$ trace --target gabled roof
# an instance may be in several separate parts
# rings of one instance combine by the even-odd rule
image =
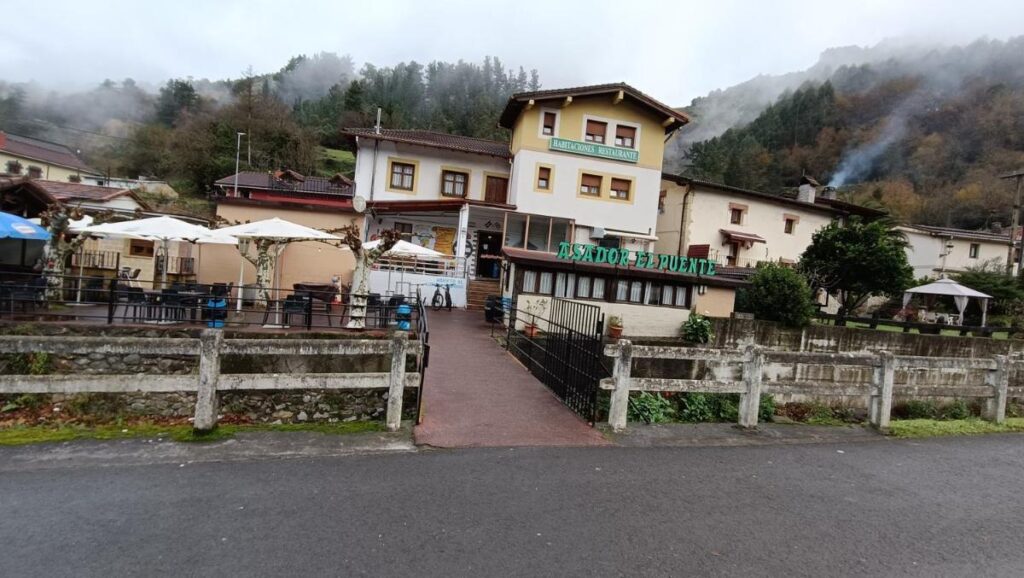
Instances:
[[[672,118],[672,122],[665,126],[665,133],[671,133],[691,121],[686,114],[659,101],[625,83],[611,83],[558,89],[518,93],[511,96],[499,120],[499,126],[511,129],[524,108],[532,101],[556,99],[563,99],[567,97],[574,97],[617,94],[621,91],[623,96],[657,114],[667,119]]]
[[[1010,241],[1010,233],[998,233],[990,231],[977,231],[945,227],[912,224],[905,227],[922,231],[936,237],[946,237],[995,242],[1005,244]]]
[[[831,213],[836,215],[855,214],[871,218],[877,218],[885,215],[885,212],[833,199],[827,199],[818,194],[813,204],[803,202],[791,197],[736,187],[719,183],[668,173],[662,173],[662,179],[681,185],[689,185],[705,187],[780,204],[786,206],[808,210]]]
[[[133,200],[144,210],[150,210],[149,206],[132,190],[58,181],[34,179],[27,182],[33,187],[44,192],[52,198],[65,204],[71,204],[89,201],[103,203],[125,196],[129,197]]]
[[[343,134],[354,137],[417,145],[466,153],[490,156],[506,159],[511,157],[509,143],[502,141],[497,141],[424,130],[386,129],[380,129],[379,133],[373,128],[350,128],[342,131]]]
[[[48,164],[61,166],[85,173],[96,175],[102,174],[84,163],[71,149],[63,145],[29,137],[7,133],[0,132],[0,151],[16,157],[22,157]]]
[[[281,170],[273,172],[242,171],[237,174],[239,188],[263,190],[272,192],[323,195],[349,197],[353,196],[353,184],[351,180],[339,174],[329,178],[317,176],[305,176],[291,170]],[[216,180],[215,185],[224,189],[229,190],[235,186],[235,174]]]

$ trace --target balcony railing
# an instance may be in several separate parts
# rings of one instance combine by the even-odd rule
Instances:
[[[166,273],[174,275],[195,275],[195,259],[191,257],[177,257],[170,257],[169,262],[170,266]],[[163,263],[164,257],[159,254],[155,259],[156,274],[163,274]]]
[[[106,270],[117,270],[120,262],[120,253],[116,251],[83,251],[73,254],[71,259],[72,267],[76,269],[81,267],[88,268]]]
[[[407,256],[385,256],[376,261],[373,266],[373,270],[400,272],[447,277],[465,277],[466,266],[465,268],[466,259],[453,257],[438,258]]]
[[[738,257],[727,254],[721,251],[713,250],[709,252],[708,259],[714,262],[719,266],[755,269],[760,263],[772,263],[790,267],[794,265],[792,262],[784,261],[780,258],[756,258]]]

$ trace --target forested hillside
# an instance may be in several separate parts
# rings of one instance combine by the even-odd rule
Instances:
[[[786,92],[751,122],[691,146],[680,158],[687,174],[732,185],[774,192],[796,185],[803,171],[839,188],[842,196],[859,202],[884,206],[901,218],[925,223],[975,228],[1009,220],[1012,192],[1010,183],[997,177],[1005,172],[1024,166],[1024,37],[1005,41],[980,41],[965,47],[941,49],[864,65],[839,67],[823,82],[807,82],[798,90]]]
[[[116,176],[154,176],[168,180],[186,194],[200,195],[208,191],[213,181],[234,172],[237,132],[243,132],[241,159],[242,168],[267,169],[287,166],[308,174],[326,173],[352,166],[324,147],[338,147],[341,127],[371,126],[380,107],[384,126],[395,128],[425,128],[478,137],[505,138],[495,121],[511,92],[540,88],[538,72],[507,69],[499,59],[488,57],[480,64],[462,62],[402,63],[392,67],[363,66],[357,73],[350,57],[322,53],[292,58],[279,72],[261,75],[248,72],[236,80],[172,79],[159,89],[148,90],[130,79],[104,82],[90,91],[70,93],[0,81],[0,130],[52,140],[80,149],[85,160],[96,168]]]

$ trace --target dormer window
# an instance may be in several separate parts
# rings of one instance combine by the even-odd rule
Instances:
[[[616,126],[615,146],[626,148],[635,148],[636,127],[621,125]]]
[[[28,168],[28,176],[34,179],[38,179],[42,178],[43,172],[42,168],[37,166],[30,165]]]
[[[542,130],[542,134],[546,136],[552,136],[555,134],[556,118],[557,120],[556,113],[552,112],[544,112],[543,115]]]
[[[602,144],[606,143],[607,123],[593,120],[586,121],[585,141]]]

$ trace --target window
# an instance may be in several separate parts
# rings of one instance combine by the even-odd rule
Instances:
[[[667,285],[662,288],[660,304],[669,306],[673,305],[674,287],[670,285]]]
[[[617,249],[621,248],[621,238],[617,237],[606,236],[600,239],[599,238],[597,245],[604,248],[613,248]]]
[[[656,283],[648,283],[648,288],[646,302],[649,305],[660,305],[662,302],[662,295],[663,285]]]
[[[591,278],[582,276],[577,279],[577,291],[576,296],[580,298],[589,298],[591,293]]]
[[[527,270],[528,271],[524,271],[522,291],[530,293],[536,292],[536,286],[537,276],[536,272]]]
[[[600,193],[602,177],[597,175],[583,174],[581,178],[580,193],[584,195],[596,196],[600,196]]]
[[[68,175],[68,181],[72,183],[81,183],[81,178],[78,174]]]
[[[550,190],[551,185],[550,181],[551,173],[551,167],[538,167],[536,188],[540,190]]]
[[[567,282],[567,275],[564,273],[557,273],[555,277],[555,284],[554,297],[567,297],[566,291],[567,289],[566,280]]]
[[[610,193],[611,198],[623,200],[628,200],[630,197],[631,181],[625,179],[615,178],[611,178]]]
[[[42,177],[43,172],[41,168],[37,166],[30,165],[28,168],[28,176],[31,178],[37,179]]]
[[[412,191],[414,188],[415,165],[398,162],[393,162],[391,166],[391,180],[390,184],[392,189]]]
[[[980,244],[976,243],[971,243],[969,249],[969,258],[975,259],[978,258],[980,249]]]
[[[526,248],[530,250],[544,251],[548,251],[548,239],[550,231],[550,218],[534,215],[530,215],[528,220],[527,243]]]
[[[402,240],[409,242],[411,242],[413,230],[413,225],[410,223],[394,222],[394,229],[399,235]]]
[[[130,241],[129,253],[131,256],[152,257],[154,256],[154,242],[152,241],[134,239]]]
[[[796,221],[792,218],[786,218],[784,221],[784,230],[785,234],[788,234],[792,235],[794,233]]]
[[[629,300],[630,302],[639,303],[643,303],[643,295],[644,283],[641,281],[633,281],[630,285]]]
[[[6,172],[13,175],[17,175],[21,174],[22,167],[21,163],[15,160],[11,160],[6,162]]]
[[[468,180],[468,173],[444,170],[442,172],[442,188],[441,192],[443,196],[458,197],[462,198],[466,197]]]
[[[542,272],[540,275],[540,284],[538,292],[544,294],[552,294],[553,274],[549,272]]]
[[[605,280],[602,278],[594,278],[592,286],[591,295],[593,299],[604,299],[605,297],[604,291],[605,287]]]
[[[552,136],[555,134],[556,118],[556,113],[552,112],[544,112],[543,115],[542,130],[542,134],[548,136]]]
[[[617,281],[615,301],[625,301],[627,296],[628,290],[628,282],[623,280]]]
[[[585,141],[588,142],[592,142],[601,144],[605,143],[605,138],[607,130],[607,123],[593,120],[586,120]]]
[[[687,307],[688,305],[689,289],[685,287],[678,287],[675,291],[675,305],[678,307]]]
[[[730,224],[742,224],[743,210],[739,208],[730,208]]]
[[[636,128],[631,126],[616,125],[615,147],[635,148],[635,144]]]

